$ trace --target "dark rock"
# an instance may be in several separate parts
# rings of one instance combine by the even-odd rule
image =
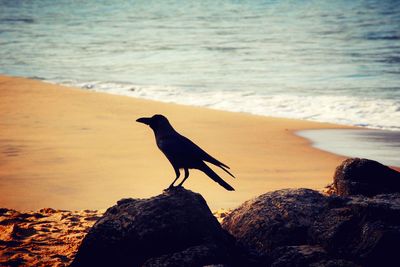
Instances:
[[[375,161],[357,158],[351,158],[346,160],[340,165],[336,169],[331,187],[331,192],[341,196],[362,195],[370,197],[379,194],[400,192],[400,173],[390,168]]]
[[[357,265],[352,262],[346,260],[338,259],[332,259],[328,254],[322,247],[314,245],[315,246],[307,245],[302,245],[300,246],[292,246],[280,247],[274,250],[272,254],[272,257],[274,260],[271,267],[284,267],[288,266],[299,267],[307,266],[314,267],[326,267],[330,266],[335,267],[356,267]]]
[[[348,259],[359,263],[363,266],[396,266],[392,263],[398,262],[400,239],[400,194],[383,194],[371,198],[359,196],[350,197],[341,202],[336,202],[337,206],[333,206],[321,213],[311,228],[310,234],[316,243],[320,244],[332,255],[336,257]]]
[[[202,245],[198,246],[191,247],[185,250],[170,254],[161,256],[156,258],[152,258],[146,261],[143,265],[143,267],[158,266],[193,266],[195,265],[200,266],[204,266],[212,262],[220,262],[220,252],[218,248],[214,245]]]
[[[271,266],[274,267],[297,266],[308,266],[312,263],[325,259],[327,255],[326,251],[322,247],[316,246],[304,245],[299,246],[291,246],[279,247],[273,251],[271,258],[275,259]]]
[[[245,246],[255,250],[259,253],[266,254],[270,252],[275,248],[281,246],[295,246],[309,243],[309,239],[308,232],[316,217],[325,209],[328,204],[328,198],[316,191],[308,189],[286,189],[268,193],[246,202],[236,209],[231,212],[223,221],[223,227],[236,237],[239,242]]]
[[[200,266],[214,264],[241,264],[235,262],[239,253],[235,250],[233,237],[223,230],[218,222],[211,212],[202,196],[182,188],[169,190],[158,196],[148,199],[123,199],[116,205],[108,209],[101,219],[97,221],[84,239],[71,266],[143,266]]]
[[[400,239],[400,194],[382,194],[371,198],[362,196],[343,197],[339,196],[325,196],[315,191],[307,189],[291,190],[287,189],[265,194],[246,202],[226,217],[222,226],[229,231],[241,244],[261,255],[267,255],[271,266],[392,266],[398,262]]]

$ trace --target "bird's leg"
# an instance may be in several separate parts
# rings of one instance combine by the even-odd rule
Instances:
[[[174,168],[174,169],[176,176],[176,177],[169,187],[169,189],[174,187],[174,183],[177,181],[180,176],[180,173],[179,168]]]
[[[188,168],[184,168],[184,178],[178,186],[182,186],[185,181],[189,176],[189,172]]]

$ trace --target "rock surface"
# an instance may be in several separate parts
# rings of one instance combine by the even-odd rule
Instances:
[[[358,263],[363,266],[398,266],[400,247],[400,194],[383,194],[370,198],[359,196],[355,196],[347,198],[336,197],[331,206],[320,214],[310,230],[310,235],[313,241],[324,247],[330,255],[351,260]]]
[[[348,197],[332,196],[325,196],[315,191],[308,189],[286,189],[265,194],[246,202],[227,216],[223,222],[223,227],[227,230],[244,246],[268,258],[269,262],[264,265],[282,266],[396,266],[392,263],[397,263],[400,241],[400,194],[383,194],[370,198],[359,196]]]
[[[328,199],[318,192],[308,189],[286,189],[267,193],[246,202],[238,208],[234,210],[224,219],[223,226],[245,246],[256,250],[258,253],[267,254],[277,247],[284,246],[295,246],[309,243],[308,231],[318,215],[325,209],[328,204]]]
[[[225,231],[221,227],[217,220],[212,214],[202,196],[182,188],[169,190],[158,196],[148,199],[127,199],[119,201],[118,204],[108,209],[102,218],[97,221],[84,239],[71,266],[182,266],[201,266],[213,264],[226,264],[235,262],[236,255],[234,247],[234,239]]]
[[[370,197],[378,194],[389,193],[400,193],[400,173],[378,162],[372,160],[356,158],[351,158],[346,160],[340,165],[336,169],[331,187],[331,192],[340,196],[361,195]]]
[[[279,267],[296,266],[301,267],[305,266],[316,267],[339,267],[337,266],[346,267],[357,267],[354,263],[346,260],[340,259],[332,259],[328,254],[325,249],[320,246],[316,245],[302,245],[298,246],[287,246],[279,247],[274,250],[271,257],[273,260],[271,267]]]

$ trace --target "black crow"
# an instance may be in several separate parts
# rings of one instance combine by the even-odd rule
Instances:
[[[158,147],[165,155],[173,166],[176,176],[169,188],[172,188],[180,175],[180,169],[183,169],[185,173],[184,178],[178,186],[181,186],[189,176],[189,169],[196,169],[200,170],[209,176],[209,177],[229,191],[234,191],[234,188],[227,183],[221,178],[210,168],[203,161],[211,163],[219,167],[233,177],[235,177],[228,171],[229,167],[211,156],[190,140],[180,134],[172,127],[167,118],[162,115],[157,114],[149,118],[140,118],[135,121],[148,125],[154,131],[156,142]]]

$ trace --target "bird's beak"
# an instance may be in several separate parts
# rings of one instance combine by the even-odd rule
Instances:
[[[140,118],[135,121],[148,125],[150,125],[151,119],[152,118],[148,118],[142,117],[144,118]]]

